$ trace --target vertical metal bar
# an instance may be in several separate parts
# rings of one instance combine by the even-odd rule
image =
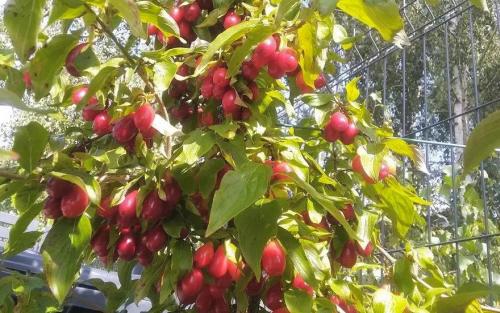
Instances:
[[[456,205],[455,184],[455,169],[454,162],[455,164],[454,155],[454,148],[450,146],[450,153],[452,172],[452,180],[451,201],[451,205],[454,217],[454,221],[453,234],[454,239],[458,239],[458,214]],[[446,56],[447,96],[448,105],[449,117],[453,117],[453,111],[451,99],[451,86],[449,50],[448,27],[449,23],[447,21],[445,24],[445,52]],[[459,243],[455,243],[456,263],[456,283],[457,287],[460,286],[460,277],[461,275],[459,265],[460,258],[459,255]],[[450,142],[454,143],[454,126],[452,119],[449,124]]]
[[[423,72],[424,80],[423,84],[424,94],[424,106],[423,119],[424,127],[427,127],[428,115],[428,98],[427,91],[428,87],[427,76],[427,43],[426,34],[424,34],[422,40],[422,52]],[[430,243],[432,235],[431,212],[431,206],[428,206],[427,211],[427,242]],[[429,145],[424,143],[425,149],[425,159],[426,167],[429,168]],[[427,200],[430,196],[430,184],[428,178],[425,181],[425,192]],[[426,129],[423,133],[424,140],[428,140],[428,132]]]
[[[469,33],[471,42],[472,66],[472,75],[474,91],[474,95],[475,107],[479,107],[480,97],[477,79],[477,63],[476,46],[474,32],[474,27],[472,9],[469,9]],[[483,206],[484,221],[485,233],[487,236],[489,233],[489,223],[488,219],[489,213],[488,207],[486,199],[487,198],[485,181],[484,172],[484,162],[481,162],[480,167],[480,182],[482,194]],[[490,287],[493,285],[492,272],[492,266],[490,246],[491,242],[489,236],[484,240],[486,240],[487,265],[488,275],[488,283]],[[481,114],[480,110],[476,110],[476,118],[478,124],[481,119]],[[492,305],[493,302],[493,298],[490,294],[489,301]]]

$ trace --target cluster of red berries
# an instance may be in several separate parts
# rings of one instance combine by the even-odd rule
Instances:
[[[346,145],[352,144],[359,133],[359,131],[354,122],[350,121],[344,113],[340,112],[336,112],[331,115],[329,120],[324,129],[324,139],[330,142],[336,142],[339,138],[341,142]]]
[[[367,184],[373,184],[378,182],[368,175],[362,165],[361,158],[358,154],[352,160],[352,167],[353,171],[361,175],[364,179]],[[382,162],[381,166],[380,164],[378,179],[379,181],[383,181],[385,179],[391,174],[389,166],[384,162]]]
[[[56,219],[62,216],[68,218],[75,218],[82,215],[89,204],[89,198],[87,192],[79,186],[68,181],[52,177],[47,181],[46,190],[49,195],[44,204],[43,212],[46,217],[52,219]]]
[[[166,196],[165,200],[161,199],[158,190],[154,190],[148,193],[143,202],[140,215],[137,214],[138,196],[138,190],[129,191],[121,203],[115,206],[111,205],[112,198],[110,196],[103,198],[97,210],[97,215],[101,217],[104,222],[98,229],[92,238],[91,245],[96,255],[100,257],[102,262],[106,264],[118,258],[128,261],[135,259],[144,266],[150,265],[155,254],[166,246],[168,237],[162,226],[162,222],[171,218],[177,205],[181,201],[182,192],[178,184],[170,173],[166,173],[163,191]],[[110,250],[110,240],[113,229],[119,233],[115,248]],[[142,225],[149,225],[146,231],[142,232]]]

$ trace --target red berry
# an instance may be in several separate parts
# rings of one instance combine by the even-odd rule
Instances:
[[[137,200],[138,190],[133,190],[126,195],[123,201],[119,204],[118,209],[119,216],[121,220],[124,224],[128,226],[137,219],[136,212]]]
[[[186,7],[184,17],[185,20],[189,22],[193,22],[197,20],[200,16],[201,12],[201,9],[198,3],[194,2]]]
[[[173,177],[172,178],[171,174],[167,173],[165,176],[165,180],[164,191],[166,195],[166,201],[170,206],[175,207],[180,201],[182,196],[182,192],[180,187]]]
[[[74,184],[72,190],[66,195],[62,197],[61,202],[61,210],[64,217],[70,218],[74,218],[82,215],[85,210],[89,204],[89,198],[85,190],[80,187]]]
[[[98,229],[94,235],[91,240],[91,245],[94,252],[97,256],[102,257],[107,256],[108,254],[108,247],[109,241],[110,229],[108,224],[105,224],[98,228]]]
[[[211,77],[206,77],[203,81],[200,88],[201,94],[204,97],[202,98],[208,99],[212,98],[213,93],[213,89],[214,85]]]
[[[283,274],[285,270],[286,266],[286,258],[285,253],[279,242],[275,241],[270,241],[264,248],[261,260],[262,269],[271,277],[275,276],[279,276]]]
[[[342,143],[346,145],[351,144],[353,143],[355,138],[359,133],[359,131],[354,123],[350,122],[348,126],[340,135],[340,139]]]
[[[341,134],[342,133],[340,133],[334,129],[331,123],[327,123],[325,126],[323,133],[325,140],[329,141],[330,142],[334,142],[340,138]]]
[[[147,249],[145,245],[141,243],[138,247],[137,250],[136,256],[138,261],[142,266],[146,267],[150,265],[151,264],[154,257],[154,254],[148,249]]]
[[[111,118],[108,113],[107,111],[102,111],[96,115],[93,121],[93,129],[96,134],[100,136],[107,134],[112,132]]]
[[[133,116],[134,123],[136,128],[141,131],[147,130],[151,128],[153,121],[155,117],[155,111],[151,105],[147,103],[141,105],[135,112]]]
[[[259,68],[255,67],[253,63],[246,61],[248,62],[244,62],[241,69],[242,75],[245,79],[252,81],[256,79],[259,73]]]
[[[284,305],[283,293],[281,283],[278,282],[271,286],[268,290],[266,295],[264,299],[264,304],[271,310],[276,310],[280,308]]]
[[[214,125],[215,123],[214,117],[211,111],[203,111],[203,109],[200,113],[199,118],[199,124],[204,127],[208,127]]]
[[[354,242],[355,241],[350,240],[345,243],[345,244],[343,249],[338,259],[338,261],[342,266],[347,268],[351,268],[356,264],[357,258],[356,248]]]
[[[103,112],[102,110],[98,109],[97,105],[86,105],[82,110],[82,116],[83,120],[91,122],[91,121],[95,120],[95,119],[99,113]]]
[[[190,105],[185,102],[180,102],[182,103],[178,106],[172,108],[170,114],[176,119],[181,121],[187,119],[193,112],[192,107],[191,109]]]
[[[226,274],[216,280],[215,285],[223,290],[225,290],[229,288],[232,284],[233,281],[232,281],[231,277],[227,271]],[[229,260],[228,265],[231,263]]]
[[[193,269],[190,273],[186,274],[182,279],[180,284],[182,291],[184,295],[191,299],[195,299],[200,292],[203,286],[203,273],[198,269]]]
[[[356,219],[356,217],[354,209],[352,205],[353,204],[346,204],[342,210],[342,212],[344,216],[347,221],[352,221]]]
[[[213,309],[213,313],[230,313],[230,309],[224,298],[221,297],[221,298],[216,299],[214,305]]]
[[[196,299],[195,306],[197,312],[200,313],[209,313],[212,307],[213,301],[212,296],[208,288],[204,288],[199,294]]]
[[[161,225],[158,225],[144,234],[144,238],[145,244],[148,249],[153,252],[155,252],[159,251],[165,247],[168,237]]]
[[[171,216],[173,212],[173,208],[164,201],[160,199],[158,192],[155,190],[149,193],[146,197],[143,203],[142,208],[141,215],[143,219],[154,222],[164,218],[167,218]]]
[[[365,257],[369,257],[372,253],[374,249],[373,244],[370,242],[369,241],[365,248],[362,248],[358,241],[357,243],[356,241],[356,250],[358,254]]]
[[[272,167],[273,173],[272,177],[271,178],[272,181],[283,181],[288,180],[288,176],[284,174],[288,173],[292,173],[293,171],[291,167],[289,166],[287,162],[275,161],[268,161],[265,163],[269,165]]]
[[[256,54],[265,59],[268,60],[273,56],[276,51],[277,47],[277,44],[275,39],[273,36],[269,36],[271,37],[266,38],[263,42],[259,43],[256,48],[254,54]],[[267,61],[266,63],[263,64],[267,64]],[[254,65],[256,65],[255,62]],[[261,66],[256,66],[259,67]]]
[[[52,197],[56,199],[60,199],[61,198],[71,191],[73,184],[65,180],[54,177],[52,177],[48,179],[46,187],[47,193],[48,193],[50,197]]]
[[[204,268],[210,264],[214,256],[214,247],[212,242],[207,242],[202,246],[197,249],[194,255],[194,263],[197,268]]]
[[[224,115],[228,116],[229,115],[233,117],[233,119],[237,119],[237,117],[239,117],[240,110],[240,106],[236,104],[237,93],[234,89],[230,89],[225,92],[225,93],[222,99],[222,106],[224,114]]]
[[[345,114],[341,112],[335,112],[335,113],[331,115],[329,122],[334,130],[338,132],[343,132],[347,129],[349,125],[349,121]]]
[[[233,282],[234,280],[235,282],[239,280],[241,276],[241,270],[238,264],[236,264],[230,261],[228,261],[228,266],[226,275],[230,275],[229,276]]]
[[[96,214],[108,220],[114,220],[118,212],[118,206],[111,206],[112,197],[108,195],[108,197],[103,198],[100,203],[100,207],[99,205],[96,212]]]
[[[241,21],[241,19],[239,15],[238,15],[233,11],[229,11],[225,16],[223,24],[225,30],[240,23]]]
[[[225,67],[219,67],[214,71],[212,79],[213,80],[213,84],[221,87],[225,87],[229,85],[230,81],[227,70]]]
[[[134,123],[133,115],[128,115],[117,122],[113,127],[112,134],[114,139],[118,142],[122,144],[129,142],[137,135],[138,131]]]
[[[278,53],[274,53],[271,57],[268,63],[268,73],[271,77],[275,79],[279,79],[285,76],[285,72],[280,66],[278,59]]]
[[[153,36],[158,34],[159,30],[155,25],[149,24],[147,28],[147,32],[148,36]]]
[[[227,86],[222,86],[214,85],[213,88],[212,94],[214,99],[218,100],[222,100],[222,99],[224,95],[228,89]]]
[[[283,51],[278,53],[277,60],[278,64],[282,71],[287,72],[287,73],[295,71],[297,69],[298,65],[297,57],[295,55],[288,51]]]
[[[379,180],[383,180],[390,175],[389,167],[384,163],[382,163],[379,170]]]
[[[183,20],[185,12],[183,8],[178,7],[174,7],[170,10],[169,14],[178,24]]]
[[[313,294],[313,289],[310,285],[306,283],[300,274],[296,274],[292,282],[292,286],[295,288],[303,290],[308,294],[312,296]]]
[[[135,258],[136,254],[137,247],[137,243],[135,237],[131,234],[122,234],[118,241],[117,245],[117,249],[118,255],[120,258],[126,261],[130,261]]]
[[[226,290],[219,287],[214,284],[210,284],[212,285],[208,285],[208,289],[210,293],[213,298],[220,298],[224,296],[225,291]]]
[[[263,285],[263,280],[262,276],[259,282],[257,282],[257,280],[254,276],[253,278],[248,284],[245,289],[248,296],[255,296],[259,295],[262,289]]]
[[[295,81],[298,88],[302,93],[310,93],[314,91],[314,89],[305,83],[304,79],[303,74],[302,72],[299,72],[296,77]]]
[[[326,86],[326,80],[323,74],[319,74],[321,75],[315,80],[314,84],[316,89],[319,89],[325,86]]]
[[[43,212],[45,217],[51,219],[56,219],[62,216],[61,206],[61,202],[60,198],[56,198],[49,196],[46,200],[44,205]]]
[[[186,41],[190,42],[194,40],[194,34],[193,32],[190,24],[184,21],[182,21],[179,25],[179,30],[180,36],[186,40]]]
[[[29,71],[24,71],[23,74],[23,79],[22,77],[26,89],[31,89],[32,87],[32,82],[31,77]]]
[[[71,97],[72,103],[78,105],[86,95],[88,91],[88,87],[84,86],[83,86],[73,90],[72,93]],[[97,105],[98,101],[96,97],[92,95],[86,105]]]
[[[81,75],[80,71],[79,71],[75,65],[75,63],[76,59],[81,52],[88,44],[89,43],[81,43],[77,45],[69,52],[65,61],[65,65],[67,72],[71,75],[75,77],[80,77]]]
[[[225,275],[227,271],[228,263],[228,261],[225,254],[225,249],[223,245],[220,245],[217,249],[208,267],[208,272],[215,278],[219,278]]]
[[[353,171],[360,174],[364,174],[365,173],[361,162],[361,157],[358,155],[356,155],[352,160],[352,164],[351,164]]]
[[[213,4],[212,0],[197,0],[197,2],[199,5],[201,9],[208,10],[212,10],[213,8]]]

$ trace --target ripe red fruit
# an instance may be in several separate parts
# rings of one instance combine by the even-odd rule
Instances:
[[[189,298],[194,298],[195,300],[197,296],[200,292],[203,286],[203,274],[200,270],[195,268],[189,273],[184,276],[181,281],[181,287],[183,294]]]
[[[208,267],[208,272],[215,278],[219,278],[225,275],[227,271],[228,263],[228,261],[225,254],[225,249],[223,245],[220,245],[217,249]]]
[[[213,4],[212,0],[197,0],[197,2],[199,5],[201,9],[208,10],[212,10],[213,8]]]
[[[153,221],[157,221],[161,219],[170,217],[173,212],[173,208],[164,201],[160,199],[158,192],[156,190],[150,192],[146,197],[143,203],[142,208],[141,215],[144,220]]]
[[[254,63],[246,61],[248,62],[244,62],[241,68],[242,76],[246,79],[252,81],[256,79],[259,73],[259,69],[256,67],[252,64]]]
[[[61,216],[62,216],[61,205],[61,201],[59,198],[55,198],[50,196],[46,199],[44,206],[43,211],[45,217],[51,219],[56,219]]]
[[[118,209],[120,220],[124,225],[128,226],[137,219],[136,212],[137,200],[138,190],[133,190],[126,195],[123,201],[119,204]]]
[[[182,191],[179,185],[171,175],[168,171],[165,175],[165,180],[164,191],[166,195],[166,202],[172,207],[174,207],[180,202],[182,194]]]
[[[213,84],[221,87],[225,87],[229,85],[230,81],[227,69],[224,67],[219,67],[214,71],[212,79],[213,80]]]
[[[358,241],[357,243],[356,241],[356,250],[358,254],[365,257],[369,257],[372,253],[374,249],[373,244],[370,242],[369,241],[365,248],[362,248]]]
[[[330,142],[334,142],[340,138],[341,134],[342,133],[340,133],[334,129],[331,123],[327,123],[325,126],[323,133],[325,140],[329,141]]]
[[[225,16],[223,24],[225,30],[240,23],[241,21],[241,19],[239,15],[238,15],[233,11],[229,11]]]
[[[170,10],[169,14],[178,24],[183,20],[185,12],[183,8],[179,7],[174,7]]]
[[[232,280],[230,275],[228,274],[230,273],[226,273],[226,274],[219,278],[215,280],[215,285],[221,289],[224,290],[228,289],[232,284]],[[228,262],[228,266],[230,263],[232,262]]]
[[[200,88],[201,94],[205,99],[209,99],[212,97],[213,93],[213,88],[214,86],[211,77],[206,77],[203,81]]]
[[[212,285],[208,285],[208,289],[210,293],[213,298],[220,298],[224,296],[225,291],[226,290],[219,287],[214,284],[210,284]]]
[[[265,294],[264,303],[270,310],[276,310],[280,308],[284,305],[283,293],[281,283],[278,282],[271,286],[268,290],[266,296]]]
[[[389,167],[384,163],[382,163],[379,170],[379,180],[383,180],[390,175]]]
[[[23,76],[22,78],[26,89],[31,89],[32,87],[32,82],[31,77],[29,71],[25,71],[23,72]]]
[[[176,119],[180,121],[187,119],[193,112],[192,107],[188,104],[185,102],[181,102],[179,106],[173,107],[170,112],[172,116]]]
[[[273,173],[273,174],[271,178],[272,181],[283,181],[288,179],[287,175],[284,174],[288,173],[292,173],[293,171],[291,167],[289,166],[287,162],[275,161],[266,161],[266,164],[270,165],[272,167]]]
[[[194,34],[192,30],[191,26],[188,22],[182,21],[183,22],[179,23],[179,32],[180,36],[186,40],[186,41],[190,42],[194,40]]]
[[[228,266],[226,275],[230,275],[229,276],[233,282],[234,280],[235,282],[239,280],[241,276],[241,271],[240,267],[241,265],[233,263],[234,262],[228,261]]]
[[[193,22],[197,20],[200,16],[201,12],[201,9],[198,3],[194,2],[186,7],[184,15],[184,19],[189,22]]]
[[[264,281],[262,277],[261,278],[259,282],[257,282],[257,280],[254,276],[253,278],[247,285],[245,290],[248,296],[255,296],[259,295],[262,289]]]
[[[357,258],[356,248],[354,242],[355,241],[350,240],[345,243],[345,244],[343,249],[338,259],[338,261],[342,266],[347,268],[351,268],[356,264]]]
[[[221,298],[216,299],[214,304],[213,307],[213,313],[230,313],[230,309],[224,298],[221,297]]]
[[[212,112],[208,111],[202,111],[200,115],[199,116],[199,124],[204,127],[207,127],[211,126],[215,124],[215,120],[213,115]]]
[[[361,157],[358,155],[356,155],[352,160],[351,166],[352,166],[353,171],[360,174],[364,174],[365,173],[361,162]]]
[[[141,265],[145,267],[149,266],[152,262],[154,255],[149,249],[147,249],[145,245],[141,243],[138,247],[137,250],[136,256],[138,261]]]
[[[195,266],[198,268],[204,268],[210,264],[214,256],[214,247],[212,242],[207,242],[202,246],[197,249],[195,253],[193,258]]]
[[[85,190],[78,186],[74,184],[72,190],[66,195],[62,197],[61,202],[61,210],[64,217],[71,218],[77,217],[81,215],[89,205],[89,198]]]
[[[100,206],[97,209],[96,214],[108,220],[114,220],[118,212],[118,206],[111,206],[112,197],[111,196],[107,196],[101,200]]]
[[[274,53],[271,57],[268,63],[268,73],[271,77],[275,79],[279,79],[285,76],[285,71],[281,68],[279,63],[278,62],[278,53]]]
[[[204,288],[199,294],[196,299],[195,306],[197,312],[200,313],[209,313],[209,312],[212,307],[213,301],[212,296],[208,288]]]
[[[141,131],[147,130],[151,128],[153,121],[155,117],[155,110],[150,104],[146,103],[142,105],[141,105],[135,112],[133,116],[134,123],[136,128]]]
[[[159,251],[165,247],[168,237],[161,225],[158,225],[145,233],[143,238],[146,245],[146,246],[150,251],[155,252]]]
[[[60,199],[61,198],[71,191],[73,184],[65,180],[54,177],[52,177],[48,179],[46,187],[47,193],[48,193],[50,197],[52,197],[56,199]]]
[[[218,100],[222,100],[222,99],[224,95],[228,89],[227,86],[222,86],[214,85],[213,88],[212,94],[214,99]]]
[[[336,112],[331,115],[329,122],[334,130],[338,132],[343,132],[347,129],[349,125],[349,121],[345,114],[341,112]]]
[[[71,99],[73,104],[74,104],[78,105],[82,100],[84,98],[88,91],[88,87],[84,86],[77,88],[75,88],[72,92]],[[87,103],[87,105],[96,105],[98,104],[98,100],[95,96],[95,95],[90,97]]]
[[[301,275],[297,273],[292,282],[292,286],[295,288],[303,290],[308,294],[312,296],[313,294],[313,288],[305,282]]]
[[[286,266],[286,258],[285,253],[279,242],[274,240],[267,243],[267,244],[264,248],[261,260],[262,269],[271,277],[275,276],[279,276],[283,274],[285,270]]]
[[[256,48],[254,54],[256,54],[260,57],[264,59],[269,60],[274,54],[277,48],[277,44],[275,39],[273,36],[269,36],[271,37],[266,38],[263,42],[259,43]],[[257,67],[261,67],[259,66],[258,66],[254,63]],[[263,63],[266,64],[268,63]]]
[[[93,121],[93,129],[96,134],[100,136],[107,134],[112,132],[111,117],[108,113],[107,111],[102,111],[96,115]]]
[[[222,108],[225,116],[231,115],[236,120],[238,116],[239,117],[240,110],[240,106],[236,104],[237,93],[234,89],[230,89],[225,92],[225,93],[222,99]]]
[[[100,257],[103,257],[108,255],[108,248],[110,231],[109,226],[110,225],[106,224],[98,228],[98,229],[94,235],[91,240],[91,246],[95,254]]]
[[[118,142],[122,144],[129,142],[137,135],[138,131],[134,124],[134,120],[132,115],[128,115],[117,122],[114,126],[112,132],[113,138]]]
[[[316,89],[319,89],[325,86],[326,86],[326,80],[324,75],[323,74],[319,74],[321,75],[315,80],[314,84]]]
[[[118,241],[117,246],[117,248],[118,256],[122,259],[126,261],[131,261],[136,256],[137,244],[135,237],[131,234],[122,234]]]
[[[277,60],[278,64],[282,71],[287,72],[287,73],[295,71],[297,69],[298,65],[297,57],[291,51],[285,50],[286,51],[279,52],[277,56]]]
[[[346,145],[351,144],[354,142],[355,137],[359,134],[359,130],[358,129],[354,123],[350,122],[348,126],[340,135],[340,139],[342,143]]]
[[[314,89],[310,86],[306,84],[304,80],[303,74],[304,73],[300,72],[296,75],[296,77],[295,81],[298,88],[302,93],[310,93],[314,91]]]
[[[147,32],[148,36],[153,36],[158,34],[159,30],[155,25],[149,24],[147,28]]]
[[[75,64],[76,59],[81,52],[88,44],[89,43],[80,43],[73,48],[66,57],[65,64],[66,69],[69,74],[75,77],[79,77],[82,75],[76,67]]]
[[[352,205],[353,204],[346,204],[342,210],[342,212],[344,216],[347,221],[352,221],[356,219],[356,217],[354,209]]]

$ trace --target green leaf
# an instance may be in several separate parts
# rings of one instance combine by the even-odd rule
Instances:
[[[342,11],[370,27],[377,29],[384,40],[389,41],[393,40],[396,36],[403,28],[404,24],[399,12],[399,5],[393,0],[368,1],[362,0],[338,0],[337,7]]]
[[[58,20],[62,20],[73,19],[78,17],[82,15],[86,12],[86,9],[83,5],[75,7],[72,7],[65,4],[64,0],[57,0],[53,2],[52,8],[49,19],[48,25],[50,25]]]
[[[419,171],[426,174],[429,174],[427,167],[425,163],[425,159],[423,153],[419,150],[417,146],[408,144],[407,142],[401,139],[397,138],[389,138],[383,142],[385,146],[393,152],[400,155],[410,158]]]
[[[218,135],[221,137],[228,139],[233,139],[236,135],[236,133],[240,126],[238,124],[231,122],[225,122],[227,123],[213,125],[209,127],[212,130]]]
[[[300,27],[297,32],[298,40],[300,43],[298,50],[302,51],[299,56],[299,63],[302,70],[304,81],[307,85],[312,87],[314,86],[314,82],[320,74],[320,69],[316,66],[315,57],[317,52],[316,41],[316,28],[310,23],[306,23]]]
[[[353,79],[346,85],[346,92],[347,100],[350,102],[355,101],[359,98],[360,94],[360,92],[357,86],[358,83],[360,79],[360,77],[357,77]]]
[[[222,48],[233,43],[236,40],[242,37],[248,33],[252,30],[259,24],[259,20],[249,20],[229,28],[217,36],[209,45],[200,62],[195,71],[195,76],[200,75],[204,70],[208,63],[217,52]]]
[[[94,278],[96,279],[91,279],[85,282],[98,289],[98,290],[102,292],[106,299],[106,308],[105,312],[116,312],[120,306],[126,299],[126,292],[123,290],[119,290],[113,282],[106,282],[100,279]]]
[[[170,62],[160,62],[155,64],[153,69],[154,73],[153,80],[156,88],[161,92],[168,89],[176,73],[177,69],[177,65],[173,62],[169,61]]]
[[[22,101],[18,95],[13,92],[9,90],[4,88],[0,88],[0,106],[9,106],[23,111],[32,112],[43,114],[53,113],[57,111],[50,109],[43,109],[33,108],[28,106]]]
[[[403,313],[405,310],[408,304],[406,299],[400,296],[395,295],[388,291],[384,289],[378,289],[373,295],[373,313]]]
[[[136,3],[140,12],[140,18],[142,22],[154,25],[159,29],[160,29],[165,36],[172,35],[179,36],[179,27],[175,21],[162,7],[155,5],[149,1],[140,1]]]
[[[306,293],[295,289],[290,290],[286,291],[284,297],[287,309],[292,313],[307,313],[312,312],[313,298]]]
[[[338,0],[313,0],[313,8],[314,8],[319,11],[322,15],[329,15],[333,13],[336,8]]]
[[[227,173],[222,180],[219,190],[215,193],[211,209],[209,223],[205,236],[209,236],[212,234],[233,218],[235,217],[263,196],[267,191],[271,175],[271,169],[267,165],[248,162],[235,170]]]
[[[365,211],[358,219],[357,231],[357,235],[359,239],[358,242],[362,248],[365,248],[367,244],[371,241],[371,237],[378,219],[378,215]]]
[[[488,5],[486,0],[470,0],[471,4],[485,12],[489,12],[489,10]]]
[[[232,52],[231,57],[228,63],[228,70],[230,76],[234,76],[240,69],[243,62],[257,44],[261,42],[274,33],[274,28],[270,26],[261,25],[257,25],[253,30],[249,32],[245,41]]]
[[[412,263],[409,259],[405,257],[405,258],[398,259],[394,265],[394,282],[400,291],[407,295],[411,295],[414,289],[415,285],[413,281],[412,274]]]
[[[142,299],[146,297],[150,292],[153,285],[157,282],[159,278],[162,274],[166,264],[167,259],[163,256],[155,255],[151,265],[146,267],[142,273],[140,278],[137,283],[134,287],[134,301],[137,303]],[[186,260],[187,263],[190,260]]]
[[[178,161],[185,163],[190,165],[196,162],[203,156],[212,149],[215,144],[215,140],[213,132],[203,132],[200,128],[188,134],[187,138],[184,142],[182,148],[182,152],[178,158]]]
[[[495,148],[500,148],[500,109],[497,112],[491,113],[482,120],[474,129],[468,139],[464,152],[464,176],[468,174],[493,152]]]
[[[86,191],[92,203],[100,206],[101,194],[101,190],[100,185],[94,177],[82,171],[72,170],[69,169],[64,172],[51,172],[50,175],[70,182],[77,185]]]
[[[20,216],[16,222],[11,228],[9,234],[9,238],[3,252],[3,256],[7,257],[15,255],[32,247],[43,233],[38,231],[25,232],[30,223],[35,219],[42,209],[42,203],[35,204],[37,205],[32,205]]]
[[[176,241],[172,247],[171,271],[175,278],[174,280],[176,280],[185,274],[192,269],[193,253],[190,245],[188,242],[180,240],[181,241]]]
[[[211,11],[209,13],[203,21],[197,25],[196,26],[196,27],[201,28],[209,27],[214,25],[218,23],[222,17],[226,14],[231,4],[232,3],[225,3],[225,4],[219,7],[215,8]]]
[[[199,174],[199,190],[203,197],[203,198],[208,199],[210,195],[214,189],[216,183],[216,179],[219,171],[223,168],[225,163],[224,160],[218,159],[210,159],[203,163],[200,169]]]
[[[32,61],[31,62],[29,71],[31,77],[36,99],[40,99],[48,94],[53,85],[65,62],[67,56],[70,51],[78,42],[78,36],[63,34],[55,36],[36,52]]]
[[[457,291],[456,294],[450,297],[441,297],[436,301],[432,307],[432,312],[435,313],[441,312],[454,313],[460,313],[465,312],[466,308],[476,299],[485,297],[491,294],[500,295],[500,286],[494,286],[491,288],[485,285],[478,283],[474,282],[464,283]]]
[[[142,26],[140,18],[139,9],[136,2],[133,0],[107,0],[113,7],[117,9],[119,13],[127,22],[133,35],[139,38],[146,38],[146,34]]]
[[[333,94],[325,94],[315,93],[313,94],[305,94],[301,96],[300,97],[301,100],[308,105],[312,107],[320,107],[324,105],[331,104],[335,97]]]
[[[53,226],[47,235],[42,247],[42,253],[44,273],[50,289],[60,304],[63,304],[65,298],[72,286],[80,269],[84,254],[83,253],[88,246],[91,238],[92,228],[89,220],[86,215],[82,215],[79,219],[59,219]]]
[[[275,236],[277,231],[277,221],[281,213],[281,208],[278,202],[274,201],[270,202],[260,203],[250,207],[235,217],[235,225],[237,230],[239,246],[242,254],[246,262],[252,269],[256,277],[261,277],[261,259],[263,250],[269,239]]]
[[[31,54],[35,51],[36,47],[37,39],[43,14],[43,8],[45,4],[46,0],[10,0],[5,4],[4,11],[4,23],[17,55],[22,62],[26,61]]]
[[[295,271],[299,273],[307,283],[313,287],[317,286],[317,282],[315,278],[313,269],[305,253],[303,248],[298,240],[289,232],[282,227],[278,227],[277,236],[280,242],[285,249],[288,258],[292,263],[294,267]]]
[[[80,103],[88,103],[89,99],[98,91],[105,87],[120,71],[120,66],[124,60],[120,58],[116,59],[111,59],[107,62],[96,68],[99,68],[99,70],[92,79],[88,87],[88,91],[82,99]],[[87,71],[93,71],[96,67],[87,69]]]
[[[20,127],[17,131],[15,135],[13,149],[19,156],[19,161],[20,166],[30,173],[34,170],[43,154],[43,153],[48,142],[49,136],[48,131],[43,126],[36,122],[30,122],[28,125]]]
[[[298,0],[281,0],[279,4],[275,19],[276,26],[277,25],[279,25],[284,18],[291,15],[295,12],[297,12],[300,7],[301,2]]]

